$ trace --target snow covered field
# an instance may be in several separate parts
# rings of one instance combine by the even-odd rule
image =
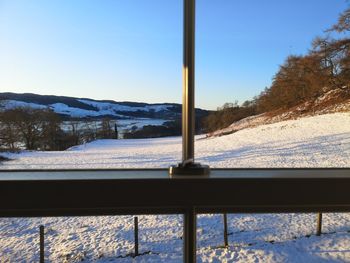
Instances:
[[[182,218],[178,215],[172,216],[140,216],[140,253],[150,251],[150,253],[136,258],[122,257],[132,252],[133,246],[133,216],[113,217],[88,217],[70,218],[0,219],[0,262],[29,262],[38,261],[38,226],[43,223],[46,228],[46,247],[48,259],[53,262],[76,262],[80,260],[102,262],[182,262]],[[229,218],[229,249],[219,248],[223,243],[222,215],[200,215],[198,221],[198,262],[207,262],[350,262],[350,214],[325,214],[323,226],[324,235],[318,237],[314,235],[316,228],[316,214],[282,214],[240,215],[231,214]],[[196,138],[196,159],[213,167],[350,167],[350,113],[336,113],[282,122],[239,131],[230,135],[206,139],[202,135]],[[140,140],[101,140],[75,147],[63,152],[27,152],[5,155],[13,160],[0,164],[0,169],[108,168],[155,167],[166,167],[180,161],[181,153],[181,137]]]
[[[202,136],[198,136],[195,144],[197,161],[208,164],[213,167],[350,167],[350,113],[336,113],[281,122],[242,130],[226,136],[206,139]],[[167,167],[180,161],[181,155],[181,137],[168,137],[166,138],[122,140],[99,140],[83,145],[73,147],[67,151],[55,152],[23,152],[19,154],[8,154],[5,156],[14,160],[0,164],[0,169],[43,169],[66,168],[139,168]]]

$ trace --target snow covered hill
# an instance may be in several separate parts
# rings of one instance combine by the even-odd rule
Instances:
[[[107,116],[119,119],[136,118],[174,119],[175,118],[180,118],[181,114],[181,105],[172,103],[153,104],[130,102],[100,101],[91,99],[82,99],[70,97],[58,96],[41,95],[25,93],[26,94],[6,93],[0,93],[0,111],[11,109],[18,107],[28,107],[38,109],[50,108],[56,113],[66,117],[83,118],[101,118]],[[207,114],[206,110],[196,109],[196,113],[199,117]]]
[[[235,133],[226,136],[209,138],[205,139],[202,135],[198,137],[195,143],[197,160],[215,167],[350,167],[350,113],[335,113],[302,118],[297,120],[290,120],[241,130]],[[19,154],[7,154],[5,156],[14,160],[1,164],[0,169],[39,169],[72,168],[114,168],[137,167],[167,167],[172,164],[179,162],[181,157],[181,137],[169,137],[168,138],[123,140],[100,140],[74,147],[67,151],[59,152],[23,152]]]
[[[350,112],[350,88],[345,86],[346,87],[329,90],[325,89],[323,94],[317,97],[305,101],[294,107],[287,109],[282,109],[270,112],[266,112],[261,114],[245,118],[233,123],[227,127],[208,134],[206,136],[220,136],[230,134],[243,129],[255,127],[266,124],[270,124],[293,119],[297,119],[299,118],[338,112]]]
[[[0,262],[33,262],[39,260],[38,230],[40,223],[46,226],[46,255],[50,262],[149,262],[182,262],[182,217],[178,215],[139,216],[140,252],[150,252],[137,258],[124,257],[133,250],[133,216],[120,216],[64,218],[0,219]],[[198,262],[350,262],[350,214],[324,214],[322,237],[315,236],[316,214],[233,214],[228,216],[229,232],[229,248],[222,248],[223,240],[222,215],[198,215]],[[241,130],[226,136],[206,138],[202,136],[196,138],[196,159],[213,167],[350,167],[350,112],[328,114],[280,122]],[[61,152],[26,152],[5,155],[13,160],[0,163],[0,169],[103,168],[146,167],[166,167],[179,161],[181,157],[181,139],[177,137],[135,140],[99,140]]]

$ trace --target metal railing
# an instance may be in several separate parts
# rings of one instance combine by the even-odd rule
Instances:
[[[0,217],[25,217],[107,215],[158,214],[184,214],[184,262],[196,262],[196,213],[249,213],[312,212],[316,213],[325,212],[350,212],[350,169],[212,169],[211,174],[205,177],[192,176],[170,177],[167,169],[132,169],[128,170],[82,170],[40,171],[0,171]]]
[[[209,166],[199,164],[194,162],[195,158],[194,140],[195,130],[195,0],[184,0],[184,11],[183,50],[183,89],[182,112],[182,162],[176,166],[176,165],[170,167],[169,172],[172,176],[193,175],[197,175],[201,176],[209,174],[210,171]]]

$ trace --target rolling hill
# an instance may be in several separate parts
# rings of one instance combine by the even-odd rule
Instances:
[[[45,95],[41,95],[29,93],[20,94],[16,93],[7,92],[3,93],[0,93],[0,111],[11,109],[18,107],[29,107],[39,109],[51,108],[56,113],[65,118],[93,118],[98,119],[108,117],[115,119],[151,118],[160,119],[177,119],[181,117],[181,104],[169,103],[162,103],[152,104],[136,102],[118,102],[111,100],[97,100],[86,98],[80,98],[61,96]],[[201,109],[196,109],[196,117],[202,117],[207,115],[208,111]]]

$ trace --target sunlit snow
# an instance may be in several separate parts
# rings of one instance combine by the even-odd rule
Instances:
[[[120,258],[133,252],[133,216],[103,217],[13,219],[0,219],[0,262],[29,262],[38,261],[38,230],[40,223],[46,226],[46,257],[53,262],[76,262],[82,260],[89,262],[182,262],[182,217],[178,215],[170,216],[140,216],[140,253],[150,251],[152,253],[134,258]],[[350,262],[350,214],[324,214],[323,227],[324,234],[320,237],[315,236],[316,226],[316,214],[264,214],[254,215],[230,214],[228,218],[229,226],[229,248],[223,248],[223,234],[222,215],[198,215],[198,241],[197,252],[198,262]],[[206,139],[204,135],[196,138],[196,151],[197,161],[208,164],[212,167],[350,167],[350,113],[336,113],[286,121],[244,130],[225,136]],[[130,140],[99,140],[61,152],[27,152],[6,155],[13,160],[0,164],[1,169],[107,168],[156,167],[167,167],[181,160],[181,137],[170,137],[169,138]]]

